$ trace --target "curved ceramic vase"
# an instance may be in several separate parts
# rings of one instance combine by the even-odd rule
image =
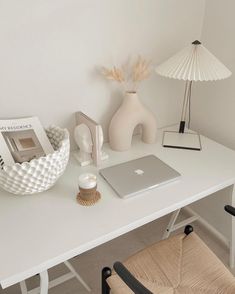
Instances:
[[[156,139],[157,127],[155,116],[141,103],[136,92],[127,92],[124,99],[122,104],[113,117],[110,124],[109,129],[109,142],[112,149],[118,151],[123,151],[127,150],[131,147],[131,143],[134,130],[137,125],[141,125],[142,129],[142,140],[146,143],[150,144],[154,143]]]

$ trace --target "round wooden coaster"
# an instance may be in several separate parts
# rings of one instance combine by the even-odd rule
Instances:
[[[77,200],[80,205],[87,206],[91,206],[93,205],[100,200],[101,196],[100,192],[96,191],[96,193],[95,197],[91,200],[85,200],[80,197],[80,193],[77,194]]]

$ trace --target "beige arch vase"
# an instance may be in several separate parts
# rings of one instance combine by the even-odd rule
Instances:
[[[126,94],[122,104],[113,117],[110,124],[109,129],[109,142],[112,149],[118,151],[124,151],[130,149],[134,130],[137,125],[141,125],[142,129],[142,141],[148,144],[152,144],[156,141],[157,125],[155,117],[152,112],[147,109],[140,101],[136,92],[126,92]]]

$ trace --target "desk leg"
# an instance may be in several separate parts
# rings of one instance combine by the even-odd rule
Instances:
[[[71,271],[75,278],[77,278],[77,279],[89,293],[90,291],[91,293],[91,289],[90,288],[81,277],[76,271],[73,267],[69,261],[65,261],[64,263],[70,271]]]
[[[232,229],[230,243],[230,260],[229,262],[230,268],[234,268],[235,264],[235,217],[232,217],[232,225],[231,227]],[[232,197],[231,205],[234,206],[235,206],[235,185],[233,186]]]
[[[169,223],[163,235],[162,239],[167,239],[170,235],[170,234],[172,231],[176,221],[181,209],[179,209],[173,212]]]
[[[21,294],[27,294],[28,293],[26,284],[25,280],[21,281],[20,284]]]
[[[40,294],[48,294],[49,281],[48,276],[48,272],[46,271],[42,272],[40,274]]]

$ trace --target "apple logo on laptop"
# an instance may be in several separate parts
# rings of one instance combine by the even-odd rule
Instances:
[[[134,171],[135,173],[135,174],[139,175],[143,175],[144,173],[144,171],[140,169],[138,169]]]

